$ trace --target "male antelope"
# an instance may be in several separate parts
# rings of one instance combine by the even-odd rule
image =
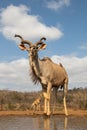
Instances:
[[[32,80],[35,84],[36,83],[39,81],[42,87],[44,98],[44,112],[46,115],[50,115],[51,111],[50,113],[50,95],[52,87],[59,88],[59,87],[63,88],[64,96],[63,100],[64,102],[65,114],[68,115],[67,111],[66,102],[66,95],[68,87],[68,77],[66,72],[63,66],[61,65],[60,65],[53,63],[51,59],[47,57],[45,57],[41,60],[42,59],[39,59],[38,55],[38,51],[41,50],[45,49],[46,48],[46,44],[42,41],[47,39],[43,37],[39,40],[39,41],[34,44],[33,44],[29,41],[25,40],[19,35],[15,35],[15,37],[19,37],[21,40],[21,44],[20,42],[19,47],[21,50],[25,50],[29,52],[29,61],[31,70],[31,74]],[[30,45],[29,46],[29,47],[25,45],[26,44]]]

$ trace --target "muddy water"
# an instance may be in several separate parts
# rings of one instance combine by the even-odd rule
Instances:
[[[43,116],[39,117],[17,117],[10,116],[6,117],[0,117],[0,130],[87,130],[87,116],[79,117],[72,116],[67,118],[66,118],[63,116],[51,116],[50,118],[42,117]]]

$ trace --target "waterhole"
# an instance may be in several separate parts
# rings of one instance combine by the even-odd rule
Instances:
[[[87,130],[87,116],[78,117],[74,116],[69,117],[61,116],[52,116],[49,118],[41,116],[37,117],[30,117],[26,116],[22,117],[14,116],[8,116],[6,117],[0,117],[0,130]]]

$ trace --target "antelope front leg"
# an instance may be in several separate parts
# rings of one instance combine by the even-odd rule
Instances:
[[[43,88],[44,101],[44,113],[48,115],[49,116],[51,112],[50,111],[50,96],[52,85],[50,82],[48,82],[46,88],[48,89],[44,91],[44,90]]]
[[[47,100],[48,99],[44,98],[44,114],[48,113],[47,112]]]
[[[43,91],[44,103],[44,114],[48,113],[47,112],[47,98],[46,97],[47,89],[45,89],[42,85]]]
[[[49,117],[51,113],[50,108],[50,97],[52,85],[49,81],[47,89],[47,114]]]
[[[47,93],[44,93],[44,114],[45,114],[49,116],[50,114],[50,99],[47,98]]]
[[[50,108],[50,100],[47,100],[47,116],[50,116],[51,113]]]

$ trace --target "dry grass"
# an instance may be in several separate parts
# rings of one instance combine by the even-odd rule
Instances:
[[[38,94],[39,96],[41,92],[31,92],[25,93],[13,91],[2,90],[1,92],[0,90],[0,110],[3,111],[3,110],[6,111],[14,111],[12,112],[19,111],[23,111],[27,112],[27,110],[30,114],[31,109],[31,105],[34,100],[38,97]],[[81,89],[77,89],[69,90],[67,96],[67,105],[70,110],[74,109],[72,110],[74,110],[78,109],[76,110],[87,110],[87,88],[84,89],[80,88]],[[57,99],[56,106],[57,106],[55,110],[57,112],[58,110],[58,112],[63,110],[63,93],[62,91],[58,91],[57,95]],[[52,98],[51,98],[51,105],[52,107],[54,103],[54,99]],[[41,109],[43,112],[43,101],[42,99],[41,106],[42,106]],[[51,109],[52,111],[52,108]]]

